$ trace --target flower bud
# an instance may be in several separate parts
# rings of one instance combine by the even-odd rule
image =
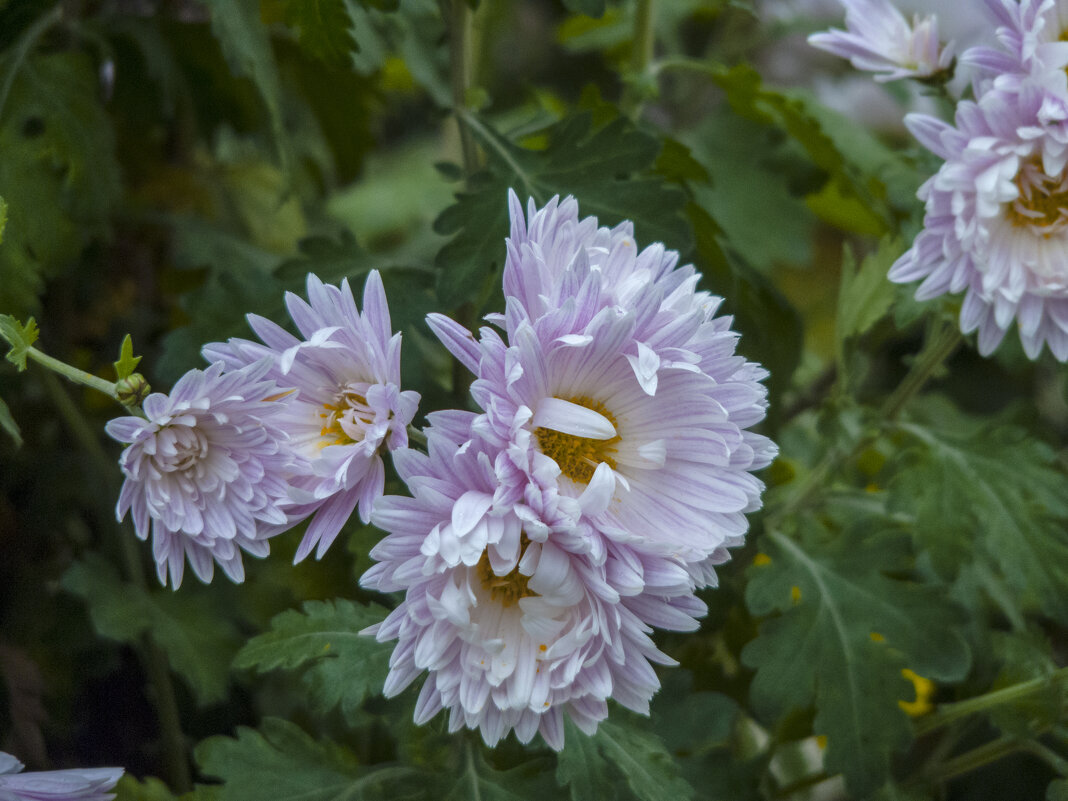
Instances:
[[[115,386],[117,399],[125,406],[140,406],[152,389],[146,379],[140,373],[134,373],[129,376],[116,382]]]

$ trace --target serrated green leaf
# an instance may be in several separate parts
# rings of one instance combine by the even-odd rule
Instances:
[[[329,65],[344,65],[348,63],[349,54],[357,46],[351,34],[352,20],[348,13],[344,0],[260,0],[260,16],[267,22],[279,21],[296,30],[300,47],[311,55]]]
[[[26,369],[27,352],[39,338],[39,330],[34,318],[30,317],[24,326],[18,320],[10,315],[0,314],[0,336],[11,346],[6,355],[7,360],[14,364],[20,372]]]
[[[871,522],[864,522],[828,542],[800,544],[778,532],[768,531],[763,546],[771,561],[752,568],[745,600],[755,615],[781,614],[762,623],[759,636],[747,645],[742,654],[743,663],[758,670],[751,687],[752,704],[759,714],[772,720],[791,710],[815,705],[817,712],[812,730],[829,738],[825,764],[830,772],[842,772],[855,793],[870,792],[888,777],[890,755],[907,744],[912,730],[897,701],[912,696],[900,672],[905,666],[930,679],[959,680],[970,667],[970,652],[959,630],[964,616],[947,600],[942,589],[894,579],[883,574],[906,570],[912,558],[906,535],[895,532],[870,534]]]
[[[146,777],[142,782],[128,773],[122,776],[115,788],[115,801],[176,801],[177,798],[163,782],[153,777]]]
[[[543,777],[536,774],[531,777],[530,763],[508,771],[499,771],[488,764],[475,745],[469,741],[465,745],[465,755],[459,777],[445,797],[445,801],[468,801],[473,798],[482,801],[526,801],[531,798],[543,797],[538,779]]]
[[[0,259],[0,310],[21,315],[33,312],[46,279],[57,275],[74,264],[85,245],[106,231],[106,221],[121,189],[112,126],[99,101],[94,66],[84,54],[72,51],[29,56],[18,68],[0,118],[0,191],[9,207]],[[10,52],[0,59],[0,74],[14,68]]]
[[[947,577],[955,575],[959,565],[979,560],[1007,581],[1021,607],[1068,620],[1068,508],[1067,478],[1051,448],[1020,429],[988,424],[978,425],[947,405],[930,403],[913,411],[921,419],[899,427],[915,444],[907,449],[890,484],[890,508],[911,518],[917,546],[929,551],[935,567]]]
[[[258,730],[239,726],[236,739],[218,736],[202,741],[195,749],[195,757],[203,773],[223,781],[218,796],[219,801],[348,801],[355,798],[388,797],[386,789],[412,779],[415,770],[399,766],[370,771],[361,767],[352,753],[330,741],[316,741],[296,725],[277,718],[266,718]]]
[[[121,581],[113,567],[100,557],[91,556],[84,561],[74,563],[65,573],[61,582],[64,589],[85,601],[95,629],[100,636],[136,646],[142,637],[149,636],[166,654],[171,666],[189,685],[203,705],[226,698],[230,662],[238,647],[239,639],[231,624],[217,613],[209,597],[186,587],[181,593],[165,592],[148,593],[144,589]]]
[[[120,348],[120,356],[118,361],[113,362],[114,367],[117,375],[117,380],[122,380],[133,374],[142,358],[141,356],[133,356],[132,342],[132,338],[128,333],[124,338]]]
[[[899,239],[884,238],[877,250],[867,255],[858,269],[851,247],[844,246],[836,318],[836,345],[839,369],[844,371],[846,341],[852,337],[864,334],[889,311],[896,294],[896,287],[888,280],[887,275],[890,267],[904,249],[903,242]]]
[[[373,636],[359,635],[361,630],[384,619],[386,611],[380,607],[365,607],[343,599],[332,602],[307,601],[301,611],[287,610],[271,620],[271,630],[250,640],[235,657],[234,666],[240,669],[252,668],[261,673],[276,669],[304,669],[304,680],[314,704],[322,711],[337,707],[348,717],[353,717],[367,696],[380,692],[388,672],[392,644],[377,642]]]
[[[441,213],[433,224],[436,232],[454,237],[438,254],[436,264],[440,268],[438,294],[443,305],[450,308],[477,295],[487,277],[504,262],[504,239],[508,233],[507,189],[514,188],[523,203],[531,196],[540,207],[554,195],[575,195],[582,216],[597,216],[601,225],[614,225],[628,218],[635,223],[635,236],[643,246],[661,241],[670,249],[687,251],[692,236],[681,214],[686,202],[685,194],[650,172],[660,150],[660,142],[621,117],[596,130],[588,113],[581,113],[558,122],[545,132],[549,144],[544,150],[532,151],[516,145],[477,115],[465,114],[463,119],[485,148],[488,161],[487,170],[472,178],[469,190],[458,194],[456,203]]]
[[[288,174],[291,161],[291,149],[283,118],[281,81],[267,31],[261,20],[258,0],[206,0],[205,4],[211,12],[211,27],[234,74],[249,77],[257,87],[267,109],[280,161],[284,171]]]
[[[0,398],[0,428],[8,434],[13,440],[17,448],[21,447],[23,443],[20,429],[17,423],[14,419],[9,408],[2,398]]]
[[[606,0],[562,0],[564,6],[569,11],[595,18],[599,18],[605,13],[606,7]]]
[[[572,800],[602,799],[611,774],[610,765],[622,775],[633,794],[641,801],[674,801],[692,798],[694,790],[680,775],[678,767],[658,737],[636,727],[602,721],[593,737],[587,737],[568,720],[565,729],[565,747],[558,755],[556,778],[561,785],[570,785]]]

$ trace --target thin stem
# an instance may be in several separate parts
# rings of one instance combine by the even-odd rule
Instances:
[[[1055,770],[1063,776],[1068,776],[1068,761],[1062,756],[1040,742],[1036,740],[1030,740],[1025,743],[1025,748],[1039,758],[1045,761]]]
[[[465,175],[467,179],[479,168],[479,157],[476,144],[466,124],[462,113],[466,108],[468,92],[473,84],[472,51],[473,15],[465,0],[453,0],[449,22],[450,44],[450,84],[453,108],[460,139],[461,153]]]
[[[959,702],[940,705],[934,712],[916,721],[915,732],[918,736],[968,716],[989,710],[998,706],[1009,704],[1043,690],[1057,682],[1068,679],[1068,667],[1060,669],[1049,675],[1026,681]]]
[[[630,78],[632,82],[628,88],[624,104],[632,115],[636,116],[641,106],[643,91],[642,84],[647,78],[646,73],[653,58],[655,46],[655,0],[637,0],[635,15],[634,37],[631,51],[630,68]]]
[[[887,400],[882,409],[883,420],[892,421],[897,417],[907,404],[955,351],[960,344],[963,338],[959,329],[954,322],[947,321],[931,340],[929,347],[919,354],[911,370]]]
[[[13,51],[11,62],[0,86],[0,121],[2,119],[7,100],[16,77],[23,63],[36,43],[50,28],[61,20],[63,15],[63,4],[58,2],[55,7],[32,24],[23,34]]]
[[[1025,747],[1024,743],[1014,736],[1006,735],[951,759],[932,769],[929,773],[922,775],[909,784],[932,782],[944,783],[989,764]]]
[[[428,440],[423,431],[410,424],[407,428],[408,440],[413,441],[425,449],[427,446]]]
[[[186,740],[181,728],[177,701],[166,654],[146,635],[141,638],[140,650],[148,681],[150,695],[156,708],[159,720],[163,762],[171,789],[180,795],[193,789],[187,756]],[[96,463],[96,473],[104,479],[108,489],[108,497],[117,497],[118,491],[113,464],[101,444],[95,432],[52,372],[40,373],[45,390],[67,428],[81,447]],[[141,590],[148,591],[139,550],[133,540],[113,522],[110,527],[115,531],[122,552],[125,579]],[[109,514],[105,519],[112,520]]]
[[[48,369],[65,377],[70,381],[84,385],[97,390],[117,401],[118,397],[114,383],[105,380],[67,364],[44,353],[30,346],[27,350],[27,356]]]

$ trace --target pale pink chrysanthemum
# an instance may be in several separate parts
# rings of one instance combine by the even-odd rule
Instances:
[[[269,552],[267,537],[287,521],[279,507],[288,500],[286,474],[297,468],[280,421],[285,409],[285,391],[266,378],[270,362],[262,361],[225,374],[220,362],[203,371],[191,370],[176,383],[170,394],[152,393],[143,403],[145,418],[130,416],[110,420],[105,429],[112,438],[128,444],[119,461],[126,477],[116,509],[120,521],[130,511],[138,538],[145,540],[151,530],[159,580],[166,585],[167,573],[175,590],[181,585],[186,558],[200,580],[210,582],[216,562],[235,583],[244,580],[241,550],[261,558]]]
[[[14,756],[0,751],[0,801],[110,801],[115,797],[112,791],[124,772],[123,768],[70,769],[32,772],[22,772],[24,767]]]
[[[250,314],[249,323],[264,344],[241,339],[207,345],[202,351],[209,360],[222,360],[230,370],[267,357],[272,365],[267,375],[293,389],[279,423],[289,435],[289,447],[310,467],[291,475],[287,513],[291,525],[314,515],[294,559],[299,562],[317,547],[317,558],[321,558],[355,509],[363,522],[369,521],[373,503],[385,491],[382,452],[407,446],[407,427],[417,410],[419,394],[400,390],[400,334],[392,334],[384,287],[377,271],[372,271],[365,282],[362,312],[358,309],[346,279],[339,287],[327,285],[310,273],[307,280],[308,302],[289,292],[285,304],[303,339],[298,338],[265,318]]]

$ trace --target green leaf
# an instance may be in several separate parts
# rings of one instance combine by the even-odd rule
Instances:
[[[661,241],[668,248],[686,252],[692,239],[681,213],[686,201],[685,194],[650,172],[660,151],[660,142],[620,117],[595,130],[589,113],[581,113],[564,119],[544,131],[549,146],[542,150],[529,150],[513,143],[480,117],[466,112],[462,119],[486,149],[488,168],[472,178],[470,189],[457,195],[457,202],[441,213],[433,224],[436,232],[454,237],[437,255],[439,299],[448,308],[478,295],[486,278],[504,262],[504,239],[508,233],[507,189],[514,188],[524,205],[530,196],[541,207],[554,195],[574,195],[579,202],[581,216],[597,215],[600,225],[614,225],[628,218],[634,222],[636,238],[642,246]]]
[[[44,281],[75,265],[84,246],[106,232],[107,219],[121,189],[111,122],[99,103],[95,67],[84,54],[71,51],[31,56],[20,64],[0,119],[0,192],[7,204],[7,223],[0,255],[0,310],[22,315],[34,312]],[[15,68],[10,53],[0,59],[0,76]]]
[[[384,789],[412,779],[416,772],[406,767],[389,767],[371,771],[361,767],[352,753],[332,742],[314,740],[296,725],[278,718],[266,718],[258,730],[239,726],[236,740],[218,735],[203,741],[195,748],[195,757],[202,772],[225,782],[219,790],[218,801],[348,801],[356,798],[389,797]]]
[[[635,796],[642,801],[674,801],[693,798],[694,791],[679,774],[678,767],[658,737],[631,725],[602,721],[593,737],[588,737],[567,720],[565,734],[565,748],[558,754],[556,778],[561,785],[570,785],[572,800],[602,799],[613,769],[620,773]]]
[[[284,171],[288,174],[291,161],[291,149],[283,118],[281,82],[267,30],[261,20],[258,0],[206,0],[205,4],[211,12],[211,27],[234,74],[248,76],[257,87],[269,114],[277,151]]]
[[[3,234],[7,221],[7,212],[8,210],[6,201],[0,196],[0,245],[3,241]]]
[[[14,419],[9,408],[2,398],[0,398],[0,428],[8,434],[13,440],[17,448],[21,447],[23,443],[20,429],[17,423]]]
[[[500,771],[489,765],[478,747],[469,740],[464,745],[465,756],[462,769],[457,780],[445,797],[445,801],[468,801],[473,798],[482,801],[527,801],[532,798],[544,797],[548,785],[541,771],[531,770],[537,766],[532,761],[508,771]]]
[[[18,320],[10,315],[0,314],[0,335],[11,346],[6,355],[7,360],[14,364],[19,371],[24,371],[26,367],[27,353],[39,337],[39,330],[34,318],[30,317],[24,326]]]
[[[1051,447],[1014,427],[975,423],[944,403],[913,408],[920,420],[899,427],[914,443],[905,453],[890,484],[890,508],[911,520],[917,546],[929,551],[934,565],[946,577],[955,575],[959,565],[975,561],[986,565],[1015,591],[1015,601],[1022,608],[1068,620],[1068,496],[1065,492],[1068,477]]]
[[[115,801],[176,801],[176,797],[164,783],[158,779],[151,777],[147,777],[141,782],[127,772],[121,778],[115,788]]]
[[[776,531],[768,531],[763,546],[770,561],[750,569],[746,600],[754,615],[782,613],[763,622],[758,637],[743,650],[742,661],[758,671],[751,686],[751,701],[758,714],[769,719],[816,704],[813,732],[828,736],[827,770],[844,773],[848,784],[858,794],[876,789],[888,776],[890,755],[909,743],[911,728],[897,701],[911,698],[910,689],[900,673],[905,666],[930,679],[953,681],[967,674],[971,655],[958,629],[964,617],[946,598],[943,589],[887,577],[907,570],[912,559],[907,536],[896,532],[871,533],[872,521],[859,521],[854,528],[827,542],[816,542],[812,534],[804,546]]]
[[[133,374],[142,358],[141,356],[133,356],[132,341],[131,335],[127,334],[124,338],[120,348],[120,355],[119,360],[113,363],[117,376],[117,380],[122,380]]]
[[[883,239],[877,250],[867,255],[858,269],[852,249],[848,245],[844,246],[836,318],[836,350],[839,369],[842,375],[846,375],[846,343],[850,338],[864,334],[889,311],[896,295],[896,287],[887,278],[888,269],[905,248],[900,238],[892,239],[888,237]]]
[[[316,707],[324,711],[338,706],[346,717],[353,717],[366,697],[380,692],[388,672],[392,644],[378,642],[371,636],[358,634],[361,630],[384,619],[386,611],[380,607],[365,607],[344,599],[333,601],[306,601],[302,611],[288,610],[276,616],[271,622],[271,630],[250,640],[235,657],[234,666],[240,669],[252,668],[262,673],[272,670],[304,668],[304,682]]]
[[[139,587],[122,582],[113,567],[99,556],[91,556],[84,561],[74,563],[65,573],[61,582],[63,589],[85,600],[93,626],[100,636],[136,646],[142,637],[150,637],[167,655],[171,666],[191,687],[202,704],[214,703],[226,697],[230,664],[239,642],[237,634],[227,620],[220,616],[206,591],[197,592],[191,586],[178,593],[161,590],[151,594]]]
[[[583,14],[590,17],[599,18],[605,13],[606,7],[606,0],[562,0],[564,7],[573,13]]]
[[[296,28],[300,47],[311,55],[329,65],[335,66],[347,64],[350,52],[357,46],[351,34],[352,20],[348,13],[344,0],[260,0],[260,15],[266,23],[279,21],[292,28]]]

